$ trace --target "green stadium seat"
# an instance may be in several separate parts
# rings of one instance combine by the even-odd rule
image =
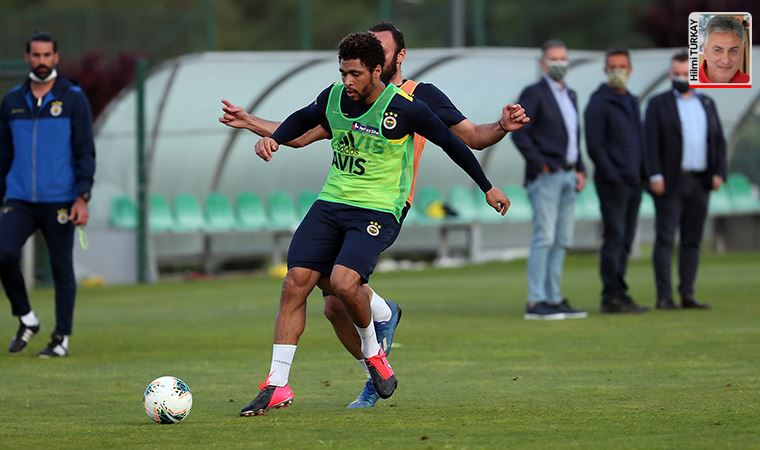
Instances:
[[[730,214],[733,209],[729,192],[727,184],[725,184],[716,191],[711,191],[708,210],[710,215],[717,215]]]
[[[133,200],[126,196],[117,196],[112,199],[109,214],[109,222],[112,227],[123,229],[135,229],[137,226],[137,209]]]
[[[587,182],[585,188],[576,196],[576,209],[575,214],[576,218],[583,220],[599,220],[601,216],[599,199],[596,191],[595,186],[592,182]]]
[[[651,218],[655,217],[655,207],[654,200],[651,194],[647,191],[643,191],[640,205],[639,210],[639,218]]]
[[[432,204],[437,202],[442,208],[443,204],[443,195],[438,189],[432,186],[427,186],[416,189],[415,196],[413,203],[416,210],[419,215],[419,218],[421,222],[435,223],[441,221],[444,217],[433,217],[428,213],[428,209]]]
[[[506,220],[513,222],[526,222],[532,220],[532,207],[526,190],[523,186],[517,185],[505,185],[503,189],[511,203],[508,211],[506,215]]]
[[[290,195],[285,192],[279,191],[274,191],[269,194],[268,199],[268,216],[271,229],[284,230],[294,229],[300,221],[294,202]]]
[[[752,187],[750,181],[744,174],[738,173],[733,173],[728,175],[727,183],[726,182],[733,209],[738,212],[753,212],[760,209],[760,202],[755,197],[752,191]]]
[[[228,198],[222,194],[216,193],[212,193],[205,199],[206,225],[207,231],[229,231],[236,227],[236,221],[232,206]]]
[[[266,229],[268,225],[268,218],[266,214],[263,202],[259,196],[250,192],[240,192],[236,198],[236,221],[235,228],[242,231],[256,231]]]
[[[174,195],[174,214],[175,224],[174,231],[181,232],[191,232],[200,231],[205,229],[205,221],[202,209],[197,198],[190,194],[184,193]]]
[[[448,217],[446,221],[461,222],[470,222],[476,220],[478,213],[478,209],[476,205],[470,188],[460,185],[453,186],[449,192],[448,204],[458,215],[454,217]]]
[[[153,232],[164,232],[173,231],[175,227],[174,220],[172,216],[169,204],[165,197],[155,193],[151,195],[150,200],[149,229]]]
[[[318,193],[313,191],[302,191],[298,197],[298,208],[299,216],[300,220],[302,220],[318,197]]]

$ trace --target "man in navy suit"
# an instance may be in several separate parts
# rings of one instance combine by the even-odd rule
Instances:
[[[603,285],[601,307],[601,313],[642,313],[648,309],[637,305],[630,296],[625,278],[629,254],[636,231],[638,215],[645,175],[644,158],[644,140],[638,101],[626,88],[632,69],[629,51],[622,49],[613,49],[606,53],[604,70],[607,76],[607,83],[603,83],[592,95],[585,111],[585,132],[588,153],[595,165],[594,180],[599,197],[603,224],[603,242],[600,254],[600,273]]]
[[[647,166],[651,191],[654,196],[656,211],[656,236],[653,254],[653,261],[656,283],[656,309],[675,309],[679,306],[672,300],[671,275],[671,259],[676,227],[680,230],[679,258],[678,263],[680,283],[678,288],[683,308],[707,309],[708,305],[697,301],[693,296],[704,224],[707,215],[710,190],[717,190],[726,178],[726,144],[715,104],[711,98],[690,88],[688,82],[689,68],[687,52],[681,52],[672,57],[670,70],[671,88],[651,99],[647,108],[645,124]]]
[[[543,74],[540,80],[524,89],[520,96],[519,102],[532,119],[531,123],[512,134],[514,142],[526,160],[525,182],[533,211],[533,232],[527,265],[528,295],[525,319],[544,319],[585,318],[587,313],[573,308],[561,294],[560,287],[562,269],[566,249],[570,243],[573,232],[576,193],[583,189],[585,182],[585,170],[579,150],[579,131],[576,93],[565,84],[564,78],[568,65],[568,51],[561,41],[553,39],[543,44],[540,67]]]

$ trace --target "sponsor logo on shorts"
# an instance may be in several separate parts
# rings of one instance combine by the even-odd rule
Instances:
[[[11,212],[12,210],[13,212],[13,207],[9,206],[6,206],[1,209],[2,214],[6,214]]]
[[[381,226],[378,222],[372,221],[370,221],[370,223],[367,227],[366,229],[369,235],[374,236],[378,236],[380,232]]]
[[[58,223],[63,225],[67,223],[69,219],[68,210],[66,209],[59,209],[57,212],[57,219]]]

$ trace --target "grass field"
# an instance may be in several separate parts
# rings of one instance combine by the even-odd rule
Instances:
[[[52,290],[33,291],[33,303],[43,322],[43,331],[22,355],[0,354],[0,448],[405,448],[760,448],[760,253],[703,257],[697,297],[713,304],[713,311],[651,312],[640,316],[599,316],[597,263],[595,255],[574,255],[568,258],[564,288],[573,303],[592,312],[588,319],[547,322],[523,321],[525,290],[524,261],[439,270],[378,274],[372,280],[379,292],[402,303],[404,314],[390,359],[400,382],[395,395],[371,410],[345,410],[364,382],[362,370],[339,345],[321,311],[322,297],[311,296],[307,328],[297,351],[290,381],[297,397],[293,407],[252,418],[238,418],[238,410],[256,394],[257,384],[269,371],[272,327],[281,282],[261,276],[193,282],[167,282],[151,286],[80,289],[70,358],[40,361],[34,354],[45,345],[52,326]],[[188,382],[195,398],[190,418],[177,426],[150,423],[141,405],[143,388],[154,378],[170,373]],[[631,263],[630,280],[635,299],[651,306],[654,288],[649,260],[645,258]],[[5,309],[0,319],[3,350],[17,326]]]

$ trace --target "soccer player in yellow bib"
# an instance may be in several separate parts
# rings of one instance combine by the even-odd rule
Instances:
[[[402,32],[389,22],[380,22],[369,29],[381,42],[385,55],[382,79],[398,87],[426,103],[435,114],[469,147],[480,150],[491,146],[498,142],[510,131],[516,131],[529,121],[521,105],[509,104],[503,107],[501,118],[494,123],[476,124],[466,118],[443,92],[431,83],[418,83],[412,80],[404,79],[401,67],[406,55],[405,39]],[[391,345],[401,314],[401,308],[393,301],[384,299],[366,285],[366,289],[371,297],[371,307],[379,343],[386,353],[390,353]],[[360,348],[359,337],[341,301],[336,297],[325,292],[325,316],[329,319],[342,343],[366,370]],[[248,113],[242,108],[224,100],[223,115],[219,120],[230,127],[247,129],[261,136],[270,136],[281,123],[264,119]],[[373,407],[379,398],[369,378],[357,399],[349,404],[349,408]],[[329,132],[322,126],[318,126],[285,145],[301,147],[317,140],[330,138]],[[412,188],[406,204],[411,205],[413,199],[418,163],[426,141],[419,135],[414,136],[415,155]],[[268,161],[272,154],[258,154],[261,158]]]
[[[340,42],[338,56],[342,81],[323,90],[314,102],[290,115],[272,135],[256,142],[257,153],[273,154],[281,143],[289,142],[326,121],[332,136],[333,159],[326,182],[318,198],[294,234],[288,253],[288,272],[284,282],[276,321],[271,369],[255,398],[239,412],[243,416],[261,415],[271,409],[289,405],[295,397],[287,381],[298,341],[305,327],[306,298],[316,285],[335,294],[343,304],[359,335],[363,359],[377,394],[382,398],[389,398],[396,389],[397,380],[375,333],[368,291],[362,286],[368,282],[381,252],[395,241],[412,183],[414,160],[413,135],[418,133],[442,148],[476,183],[484,193],[486,202],[502,215],[506,214],[510,202],[501,190],[492,186],[472,153],[427,107],[392,84],[385,85],[381,78],[385,58],[381,43],[372,33],[352,33]]]

